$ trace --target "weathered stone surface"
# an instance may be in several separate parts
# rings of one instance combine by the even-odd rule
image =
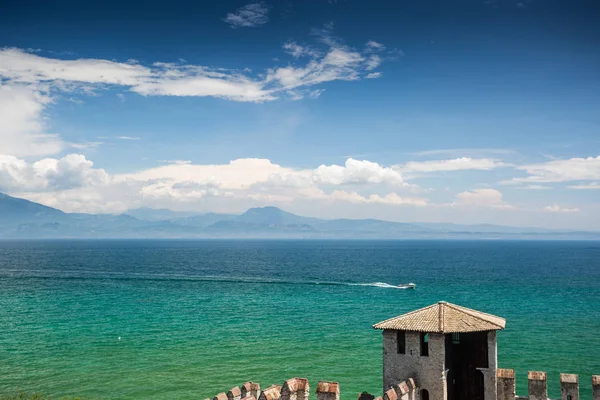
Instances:
[[[250,395],[254,396],[256,400],[259,397],[261,392],[259,383],[249,381],[247,382],[246,382],[240,387],[241,393],[242,398],[246,397]]]
[[[392,330],[383,330],[383,393],[412,377],[420,389],[425,389],[429,392],[430,400],[446,400],[446,390],[445,363],[445,334],[429,333],[428,356],[421,356],[420,349],[420,332],[405,332],[405,354],[397,354],[397,332]]]
[[[227,394],[227,399],[230,400],[241,400],[241,391],[239,387],[235,387],[231,389],[230,389]]]
[[[281,396],[280,390],[280,386],[274,385],[271,386],[263,391],[262,391],[259,397],[259,400],[279,400]]]
[[[547,377],[545,372],[529,371],[528,374],[528,392],[529,400],[548,400],[547,389]]]
[[[308,400],[309,390],[310,390],[308,380],[304,378],[293,378],[286,381],[282,387],[281,392],[281,400]]]
[[[600,400],[600,375],[593,375],[592,378],[592,386],[593,396],[593,400]]]
[[[317,396],[317,400],[339,400],[340,390],[339,383],[336,382],[320,381],[319,380],[316,391]]]
[[[578,375],[574,374],[568,374],[560,373],[561,400],[579,400],[579,390]]]
[[[390,389],[384,393],[383,400],[397,400],[398,398],[396,390],[393,388]]]
[[[516,394],[516,383],[515,374],[514,370],[510,369],[497,369],[497,400],[515,400]]]

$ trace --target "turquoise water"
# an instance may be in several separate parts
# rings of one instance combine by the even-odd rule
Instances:
[[[548,371],[550,397],[559,398],[559,372],[579,373],[582,398],[591,399],[591,374],[600,374],[600,242],[466,242],[416,241],[379,242],[343,241],[44,241],[26,242],[0,241],[0,393],[28,390],[55,396],[80,395],[93,399],[194,399],[208,397],[251,379],[265,387],[294,376],[308,377],[314,388],[318,379],[340,381],[343,400],[355,399],[358,391],[381,392],[381,333],[370,328],[373,323],[444,299],[507,318],[507,329],[499,333],[499,366],[517,369],[518,394],[526,394],[527,370]],[[392,284],[417,282],[417,290],[393,290],[375,282]]]

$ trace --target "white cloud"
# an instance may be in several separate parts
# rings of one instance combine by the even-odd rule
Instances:
[[[136,140],[140,140],[140,137],[124,136],[117,136],[116,138],[120,140],[130,140],[134,141]]]
[[[181,63],[166,63],[156,62],[150,66],[145,66],[133,61],[125,63],[99,59],[88,59],[66,60],[45,57],[12,48],[0,49],[0,78],[7,84],[36,84],[44,83],[49,89],[61,91],[77,91],[84,94],[90,94],[106,85],[123,86],[136,93],[146,96],[207,96],[245,102],[260,102],[276,100],[280,95],[294,89],[311,86],[335,80],[351,81],[361,79],[370,70],[382,60],[373,54],[368,58],[329,36],[324,42],[330,47],[324,53],[290,42],[284,44],[284,50],[297,57],[306,56],[310,59],[303,65],[292,65],[268,69],[265,74],[251,75],[251,71],[228,70]]]
[[[44,117],[44,111],[46,107],[52,100],[48,94],[33,87],[24,84],[8,85],[0,83],[0,149],[2,153],[18,156],[38,156],[58,153],[67,146],[58,135],[48,133]],[[0,59],[0,69],[2,69],[2,63]]]
[[[364,160],[360,161],[352,158],[348,158],[344,166],[334,165],[322,165],[313,171],[313,181],[317,183],[337,185],[346,184],[363,184],[367,183],[376,184],[383,183],[394,186],[406,187],[409,186],[403,179],[401,174],[393,169],[388,167],[383,167],[376,163]]]
[[[457,194],[455,202],[451,205],[456,206],[470,206],[497,209],[514,209],[515,207],[508,204],[503,201],[503,196],[501,192],[497,190],[488,188],[481,189],[476,189],[471,191],[467,191]]]
[[[366,45],[368,50],[373,51],[380,51],[385,50],[386,47],[382,44],[375,41],[368,41]]]
[[[370,73],[366,75],[367,80],[368,79],[372,79],[379,78],[383,75],[382,74],[381,72],[377,72],[373,73]]]
[[[369,71],[374,69],[378,67],[382,62],[383,61],[382,58],[376,55],[370,55],[366,63],[366,69]]]
[[[291,55],[295,58],[306,57],[310,57],[314,58],[319,56],[321,54],[318,51],[309,47],[300,45],[293,41],[289,41],[283,44],[283,48],[285,52]]]
[[[497,160],[486,158],[480,158],[476,159],[468,157],[461,157],[461,158],[442,160],[437,160],[418,162],[409,162],[397,168],[404,170],[418,172],[458,171],[461,170],[490,170],[495,168],[507,166],[507,164]]]
[[[554,160],[546,162],[521,166],[516,168],[527,172],[529,176],[521,178],[513,178],[512,181],[516,183],[532,182],[541,183],[592,180],[600,180],[600,156],[595,157],[581,158],[574,158],[562,160]]]
[[[93,169],[93,163],[80,154],[70,154],[60,159],[46,158],[31,164],[12,156],[0,155],[0,191],[51,191],[64,190],[88,186],[104,185],[109,183],[109,175],[102,169]]]
[[[585,184],[571,185],[567,187],[571,189],[588,190],[596,190],[600,189],[600,182],[591,182],[589,183]]]
[[[547,206],[542,209],[547,212],[558,213],[573,213],[580,212],[580,208],[570,208],[562,207],[556,204],[555,204]]]
[[[249,200],[265,205],[271,202],[310,201],[343,202],[354,204],[378,204],[423,206],[427,204],[427,199],[402,196],[394,192],[380,195],[383,185],[402,187],[410,186],[403,181],[399,173],[373,162],[348,159],[344,166],[332,165],[323,165],[315,169],[298,169],[280,166],[266,159],[236,159],[227,164],[201,165],[171,160],[171,164],[132,173],[110,175],[103,170],[94,168],[92,162],[81,155],[71,154],[59,159],[47,158],[33,163],[11,156],[0,156],[0,191],[5,191],[69,211],[86,212],[121,212],[128,208],[157,205],[163,207],[173,207],[180,203],[196,204],[214,199],[248,205]],[[363,193],[338,189],[344,185],[360,186]]]
[[[224,20],[227,23],[233,28],[248,27],[254,27],[266,24],[269,20],[268,14],[269,10],[268,6],[262,2],[258,2],[256,3],[251,3],[242,7],[241,7],[232,13],[228,13]]]

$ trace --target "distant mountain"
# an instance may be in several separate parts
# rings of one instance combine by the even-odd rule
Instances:
[[[183,218],[195,216],[200,213],[188,212],[179,212],[166,209],[139,208],[136,209],[128,210],[126,214],[136,218],[140,220],[149,221],[161,221],[168,220],[176,218]]]
[[[0,192],[0,226],[7,226],[16,224],[35,223],[58,222],[67,218],[67,214],[59,210],[36,203],[23,199],[12,197]]]
[[[26,200],[13,197],[0,193],[0,238],[316,238],[389,239],[585,239],[600,240],[600,232],[581,232],[555,231],[533,228],[522,228],[492,225],[465,225],[441,223],[405,223],[368,219],[338,219],[328,220],[299,216],[274,207],[251,208],[242,214],[230,214],[179,212],[163,209],[139,208],[120,215],[68,213]]]

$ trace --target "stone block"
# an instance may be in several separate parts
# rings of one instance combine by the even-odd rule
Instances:
[[[259,383],[249,381],[245,383],[240,387],[242,399],[250,395],[254,396],[255,400],[259,398],[261,392]]]
[[[574,374],[568,374],[560,373],[561,400],[579,400],[579,388],[578,375]]]
[[[497,400],[515,400],[516,394],[516,383],[515,374],[514,370],[510,369],[497,369]]]
[[[317,396],[317,400],[339,400],[340,390],[339,383],[335,382],[319,381],[317,387],[316,392]]]
[[[308,400],[309,390],[310,390],[308,380],[304,378],[293,378],[286,381],[282,387],[281,392],[281,400]]]
[[[529,371],[528,374],[528,394],[529,400],[548,400],[547,389],[547,377],[545,372]]]
[[[600,375],[593,375],[592,378],[592,386],[593,400],[600,400]]]
[[[241,391],[239,387],[234,387],[227,392],[227,399],[230,400],[241,400]]]

